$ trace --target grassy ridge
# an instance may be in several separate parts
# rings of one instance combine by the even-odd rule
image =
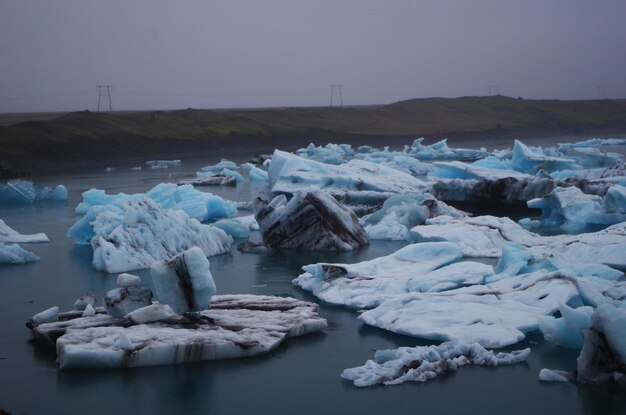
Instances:
[[[340,142],[343,136],[410,137],[423,136],[432,137],[468,133],[478,133],[496,130],[510,132],[536,131],[545,133],[558,132],[601,131],[608,128],[626,130],[626,100],[577,101],[525,100],[496,96],[492,97],[468,97],[452,99],[437,98],[408,100],[384,106],[287,108],[283,109],[146,111],[122,113],[99,113],[81,112],[69,113],[49,121],[31,121],[0,127],[0,174],[7,175],[52,170],[59,167],[71,167],[80,161],[99,160],[113,160],[119,157],[180,154],[185,149],[193,152],[230,146],[264,147],[278,137],[303,144],[322,137],[330,137]]]

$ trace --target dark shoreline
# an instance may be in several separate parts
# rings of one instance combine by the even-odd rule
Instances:
[[[400,149],[418,137],[424,137],[426,145],[447,137],[450,147],[490,148],[511,145],[514,139],[521,139],[532,145],[552,144],[556,136],[568,141],[626,135],[626,100],[573,101],[525,100],[496,96],[492,97],[467,97],[451,99],[434,98],[405,101],[384,106],[293,108],[243,110],[206,110],[150,111],[122,113],[94,113],[84,112],[68,113],[51,120],[29,121],[0,127],[0,178],[39,176],[68,170],[124,163],[141,163],[151,159],[176,159],[234,155],[241,156],[272,152],[276,148],[292,151],[312,143],[319,145],[330,143],[384,147]]]

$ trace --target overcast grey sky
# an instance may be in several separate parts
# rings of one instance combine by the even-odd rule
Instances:
[[[457,0],[176,0],[0,0],[0,112],[96,109],[97,99],[96,84],[111,84],[114,110],[143,109],[327,105],[330,97],[329,84],[343,84],[344,104],[387,103],[412,97],[486,95],[490,84],[499,85],[501,94],[534,98],[596,98],[601,84],[610,98],[626,98],[626,0]]]

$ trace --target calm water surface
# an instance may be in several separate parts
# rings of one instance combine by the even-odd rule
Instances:
[[[106,189],[108,193],[127,192],[145,192],[158,183],[172,181],[193,173],[204,165],[220,161],[213,159],[183,161],[183,166],[161,170],[130,171],[130,166],[118,166],[114,172],[80,171],[38,179],[39,183],[64,184],[70,191],[68,204],[41,204],[18,207],[0,207],[0,217],[21,233],[45,232],[52,241],[48,244],[29,244],[23,246],[41,256],[41,261],[25,265],[0,266],[0,407],[14,414],[270,414],[371,414],[392,413],[449,414],[453,413],[534,414],[552,413],[575,414],[626,414],[626,397],[611,395],[598,389],[564,384],[540,384],[536,377],[542,367],[574,369],[577,352],[544,343],[539,335],[534,335],[514,348],[531,347],[533,351],[527,364],[498,368],[465,367],[447,377],[426,383],[411,383],[386,387],[356,388],[339,377],[343,369],[363,364],[377,349],[419,345],[428,343],[365,326],[356,320],[356,313],[337,307],[322,305],[319,314],[328,319],[329,327],[322,332],[290,340],[268,355],[238,360],[204,362],[176,366],[119,370],[89,370],[59,371],[55,363],[55,353],[33,342],[24,324],[30,316],[53,305],[69,310],[75,300],[86,291],[93,291],[99,298],[116,284],[116,276],[95,271],[91,267],[91,247],[75,245],[64,233],[76,220],[73,210],[85,190],[94,187]],[[286,252],[263,255],[243,254],[234,249],[230,254],[210,258],[211,268],[219,293],[244,293],[268,295],[287,295],[311,301],[316,298],[292,286],[291,280],[299,274],[303,265],[321,261],[356,262],[388,254],[400,248],[402,243],[374,242],[367,247],[350,253],[308,253]],[[250,200],[266,188],[246,185],[235,188],[210,188],[206,189],[233,200]],[[147,286],[151,284],[148,270],[136,272]]]

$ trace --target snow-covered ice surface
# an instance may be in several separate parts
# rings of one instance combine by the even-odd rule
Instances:
[[[56,348],[60,368],[101,368],[153,366],[186,363],[207,360],[240,358],[266,353],[274,349],[288,338],[300,336],[323,329],[328,323],[316,313],[318,305],[290,298],[248,295],[222,295],[212,297],[211,309],[202,311],[194,317],[176,315],[169,318],[167,309],[152,305],[148,310],[138,309],[126,317],[118,318],[105,315],[101,310],[92,317],[83,317],[78,311],[58,314],[58,322],[38,324],[31,320],[29,324],[36,338]],[[158,322],[142,323],[156,317]]]
[[[289,202],[283,194],[278,196],[269,202],[258,199],[255,204],[255,217],[261,231],[265,245],[271,248],[309,250],[351,250],[368,243],[367,235],[353,211],[336,201],[333,197],[317,188],[312,187],[296,192]]]
[[[93,265],[95,269],[111,273],[116,273],[139,269],[148,268],[156,261],[170,258],[194,246],[198,246],[207,257],[228,252],[232,243],[232,238],[220,229],[210,225],[205,225],[189,217],[183,210],[163,208],[150,198],[130,200],[115,205],[97,206],[90,208],[93,217],[89,222],[82,218],[67,232],[78,241],[88,241],[93,249]]]
[[[344,370],[340,377],[353,381],[355,386],[364,387],[378,384],[391,385],[399,384],[410,381],[425,382],[454,371],[463,366],[469,365],[488,366],[494,367],[519,363],[525,361],[530,353],[529,348],[508,353],[504,352],[495,353],[491,350],[487,350],[477,343],[446,342],[436,346],[402,347],[397,349],[376,351],[374,360],[369,360],[362,366]]]
[[[66,201],[68,197],[67,189],[62,184],[54,188],[35,184],[32,181],[20,179],[6,181],[6,184],[0,184],[0,205],[9,204],[30,204],[39,201]]]

